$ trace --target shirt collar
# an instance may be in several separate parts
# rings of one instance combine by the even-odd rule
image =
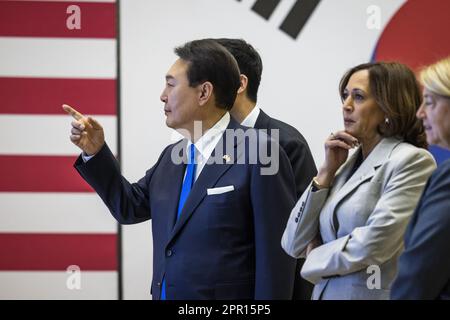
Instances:
[[[230,115],[227,111],[222,118],[212,127],[203,134],[194,144],[197,151],[198,152],[196,157],[198,160],[199,152],[203,159],[208,159],[228,126],[230,121]],[[189,160],[191,141],[188,141],[187,148],[187,155]]]
[[[260,113],[260,108],[256,106],[252,109],[252,110],[242,122],[241,125],[252,128],[255,126],[257,119]]]

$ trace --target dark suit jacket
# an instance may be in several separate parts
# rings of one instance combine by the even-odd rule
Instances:
[[[450,159],[439,166],[430,178],[412,219],[405,234],[405,250],[399,259],[399,272],[391,290],[391,299],[450,299]]]
[[[186,140],[170,145],[163,151],[156,164],[136,183],[131,184],[121,175],[117,162],[106,145],[97,155],[85,164],[80,157],[74,165],[84,179],[95,189],[118,221],[123,224],[132,224],[152,219],[153,251],[153,271],[152,292],[154,299],[159,299],[162,279],[165,274],[167,299],[289,299],[293,288],[295,260],[285,254],[280,245],[280,240],[290,212],[295,203],[294,180],[287,156],[275,145],[280,151],[278,175],[260,175],[261,163],[249,164],[249,147],[243,138],[234,139],[232,153],[226,153],[219,147],[226,144],[226,134],[222,138],[225,143],[219,142],[212,156],[219,152],[230,155],[232,162],[217,164],[206,164],[195,183],[183,208],[179,220],[175,223],[179,196],[186,165],[174,163],[171,158],[172,150],[177,150]],[[207,195],[207,189],[234,185],[234,191],[213,195]],[[247,130],[231,119],[228,128]],[[260,136],[260,143],[273,145],[274,141]],[[246,164],[238,164],[244,159]]]
[[[255,125],[255,129],[267,129],[270,136],[270,130],[275,129],[279,129],[279,143],[288,156],[294,174],[296,187],[296,198],[299,199],[308,185],[309,185],[313,177],[318,173],[309,147],[305,139],[297,129],[281,121],[270,117],[261,109]]]
[[[279,120],[270,117],[261,109],[255,125],[255,129],[266,129],[270,136],[270,130],[275,129],[279,129],[279,143],[288,156],[295,177],[296,191],[296,199],[300,198],[304,191],[310,183],[313,177],[318,173],[310,150],[306,141],[297,129]],[[299,259],[296,267],[294,288],[293,295],[293,300],[309,300],[311,297],[314,286],[299,275],[305,259]]]

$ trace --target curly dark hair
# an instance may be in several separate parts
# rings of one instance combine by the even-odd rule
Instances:
[[[389,123],[383,123],[378,126],[378,132],[384,137],[396,136],[418,147],[424,148],[428,147],[426,140],[425,130],[421,121],[417,119],[416,114],[422,102],[422,97],[417,80],[413,71],[403,64],[395,62],[377,62],[373,63],[365,63],[354,67],[347,71],[340,81],[339,88],[340,95],[342,99],[346,87],[351,76],[355,73],[362,70],[368,70],[369,74],[369,83],[371,92],[377,104],[384,113]]]

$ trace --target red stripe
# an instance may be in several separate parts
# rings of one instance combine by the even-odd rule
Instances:
[[[0,77],[0,97],[2,97],[2,102],[0,105],[0,114],[63,114],[64,112],[61,107],[63,103],[71,105],[83,114],[110,115],[116,115],[116,80],[112,79],[59,79],[37,78],[12,78]]]
[[[93,192],[91,188],[79,175],[73,167],[76,157],[74,156],[44,156],[0,155],[0,192]]]
[[[6,234],[0,234],[0,270],[5,271],[61,270],[66,270],[69,265],[76,265],[80,267],[81,271],[92,270],[101,270],[106,271],[113,270],[117,270],[117,252],[116,248],[117,234]]]
[[[116,34],[115,27],[115,12],[116,8],[115,3],[97,3],[75,2],[15,1],[0,1],[0,36],[20,36],[43,37],[76,37],[99,38],[115,38]],[[69,6],[74,5],[79,6],[80,12],[80,29],[70,30],[67,26],[67,20],[71,21],[72,11],[67,12]]]

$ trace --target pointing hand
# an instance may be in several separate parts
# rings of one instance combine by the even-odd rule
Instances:
[[[100,151],[105,142],[104,136],[104,132],[102,126],[94,119],[90,117],[87,117],[68,105],[64,104],[62,107],[64,111],[71,115],[75,120],[71,122],[72,126],[70,140],[88,155],[93,155]]]

